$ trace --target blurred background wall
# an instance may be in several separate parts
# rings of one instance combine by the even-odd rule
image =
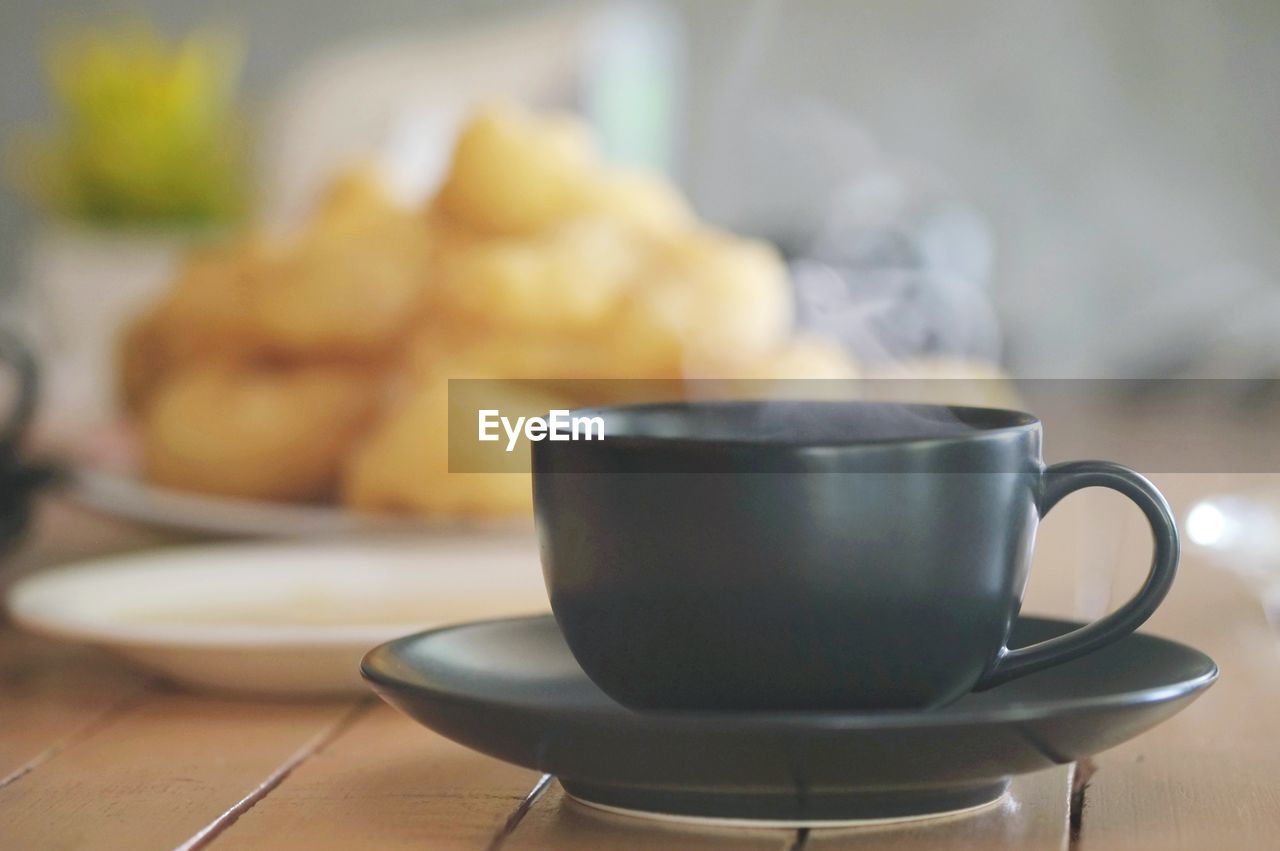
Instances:
[[[970,0],[966,3],[814,0],[786,3],[682,0],[666,4],[682,30],[686,51],[675,171],[708,216],[745,229],[768,229],[743,211],[751,205],[734,186],[768,185],[734,138],[760,130],[761,105],[804,100],[856,124],[893,156],[922,164],[985,217],[996,246],[990,285],[1004,334],[1004,361],[1023,375],[1276,374],[1275,333],[1280,319],[1280,5],[1270,0],[1082,0],[1078,2]],[[113,12],[144,15],[165,30],[183,31],[206,22],[229,24],[245,32],[249,46],[243,93],[248,110],[264,105],[296,68],[352,40],[456,28],[551,4],[453,0],[364,0],[360,3],[149,0],[97,5],[57,0],[6,0],[0,7],[0,137],[45,115],[46,97],[41,71],[43,37],[61,23],[98,20]],[[7,185],[0,195],[0,260],[6,297],[19,285],[22,247],[36,223],[26,204]]]

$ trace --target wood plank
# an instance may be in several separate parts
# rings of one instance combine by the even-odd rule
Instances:
[[[0,786],[12,782],[92,730],[95,726],[139,699],[154,679],[98,649],[27,635],[4,623],[4,613],[0,609]],[[13,552],[5,555],[0,581],[0,594],[19,576],[50,566],[93,555],[133,549],[174,540],[169,536],[93,514],[55,497],[47,497],[38,504],[28,538]]]
[[[1186,711],[1143,736],[1101,756],[1084,798],[1081,839],[1088,849],[1148,849],[1164,851],[1274,848],[1280,835],[1280,636],[1266,619],[1254,592],[1235,575],[1207,562],[1193,547],[1185,553],[1179,577],[1165,604],[1151,620],[1148,630],[1194,645],[1216,659],[1222,671],[1220,681]],[[1157,481],[1183,518],[1195,496],[1231,488],[1280,487],[1280,478],[1273,476],[1180,476],[1160,476]]]
[[[537,773],[476,754],[427,730],[386,705],[377,703],[340,735],[295,770],[278,788],[227,828],[213,847],[269,847],[273,849],[348,849],[365,847],[383,849],[484,849],[540,777]]]
[[[122,711],[32,771],[0,789],[0,834],[5,848],[121,848],[140,849],[177,847],[216,823],[243,800],[251,797],[280,769],[320,746],[352,710],[352,703],[260,703],[219,699],[159,690],[126,711]]]
[[[99,650],[63,644],[18,633],[13,630],[0,627],[0,787],[9,784],[117,713],[141,697],[151,680]]]

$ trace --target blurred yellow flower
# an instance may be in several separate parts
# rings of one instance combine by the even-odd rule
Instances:
[[[55,39],[49,50],[47,67],[54,107],[53,127],[45,131],[29,131],[16,141],[12,162],[15,180],[38,202],[59,215],[96,224],[121,225],[196,225],[227,221],[244,208],[246,175],[244,129],[235,105],[235,91],[244,54],[238,39],[225,33],[199,32],[176,41],[167,39],[145,24],[132,23],[105,30],[84,30]]]

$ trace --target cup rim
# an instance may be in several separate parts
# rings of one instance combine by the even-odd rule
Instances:
[[[674,436],[646,434],[610,433],[598,445],[602,447],[622,445],[638,447],[691,448],[719,447],[762,450],[769,449],[799,451],[817,449],[849,449],[861,447],[897,447],[951,444],[1025,433],[1039,429],[1043,423],[1037,416],[1021,410],[981,406],[853,400],[807,399],[787,399],[767,400],[743,398],[696,401],[676,401],[588,407],[569,411],[571,417],[595,416],[621,412],[678,411],[683,409],[759,405],[773,402],[831,407],[854,407],[885,410],[904,408],[980,419],[985,417],[1006,419],[1006,424],[975,427],[961,434],[838,439],[800,439],[776,435],[745,437],[708,436],[692,433]]]

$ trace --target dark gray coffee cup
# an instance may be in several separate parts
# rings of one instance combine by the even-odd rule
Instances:
[[[1148,480],[1132,470],[1102,460],[1043,465],[1040,424],[1031,414],[991,409],[849,402],[722,402],[648,405],[574,412],[605,420],[603,440],[545,441],[533,444],[534,498],[545,579],[556,620],[583,671],[608,695],[630,708],[732,710],[929,708],[1090,652],[1130,633],[1150,616],[1173,583],[1179,549],[1176,527],[1165,499]],[[1020,606],[1038,522],[1062,497],[1078,489],[1097,486],[1118,490],[1139,505],[1153,528],[1155,548],[1150,574],[1136,596],[1114,612],[1074,632],[1028,647],[1010,650],[1006,642]]]
[[[29,523],[36,494],[41,487],[54,478],[54,472],[49,466],[30,463],[22,457],[23,440],[35,411],[38,376],[35,361],[25,344],[10,332],[0,329],[0,369],[11,371],[15,390],[7,411],[0,413],[0,555],[18,541]]]

